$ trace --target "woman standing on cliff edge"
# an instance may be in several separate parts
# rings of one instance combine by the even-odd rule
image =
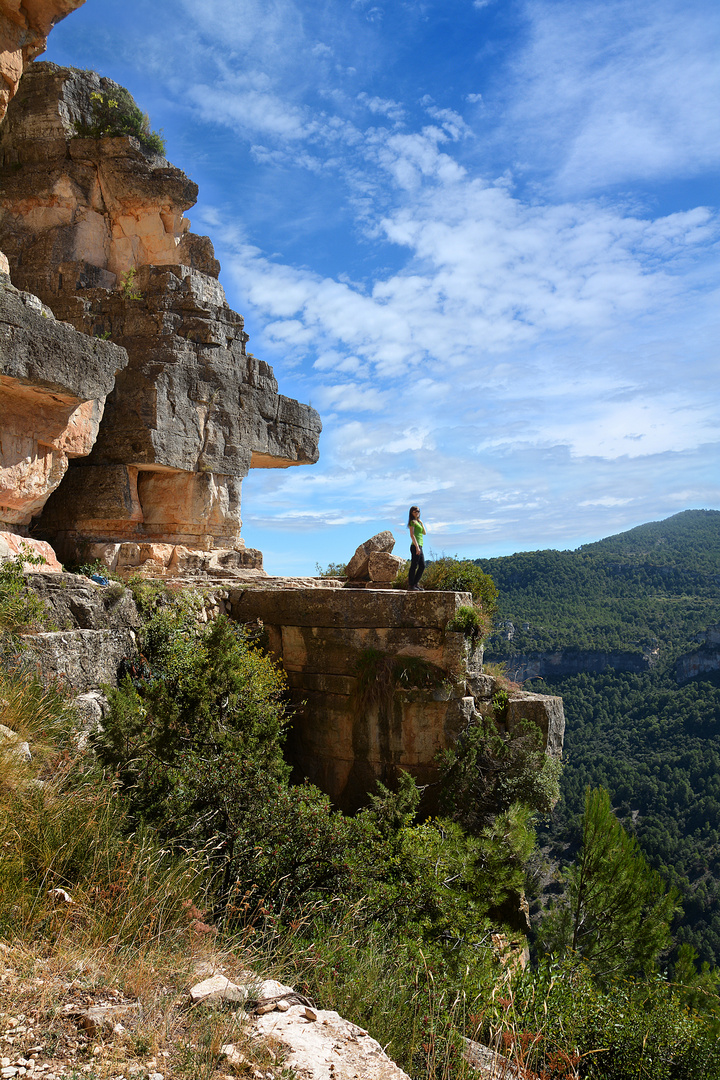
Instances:
[[[423,551],[424,537],[427,531],[420,518],[420,511],[418,507],[412,506],[409,512],[408,526],[411,538],[411,563],[408,581],[408,591],[419,591],[421,588],[418,583],[425,569],[425,563]]]

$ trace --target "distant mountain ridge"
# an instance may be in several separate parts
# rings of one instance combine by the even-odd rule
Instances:
[[[720,630],[720,511],[689,510],[570,551],[540,551],[475,562],[492,577],[499,590],[499,616],[486,653],[488,660],[502,660],[518,682],[540,675],[536,687],[563,697],[566,718],[565,765],[561,783],[562,797],[546,830],[550,849],[562,863],[576,851],[585,787],[606,786],[617,814],[638,839],[649,860],[682,892],[684,913],[675,928],[676,941],[692,943],[702,958],[720,965]]]
[[[630,652],[650,657],[659,646],[661,655],[677,657],[697,647],[698,634],[720,621],[720,510],[687,510],[661,522],[653,522],[570,551],[542,550],[493,559],[479,559],[474,561],[492,577],[500,593],[498,622],[487,647],[490,659],[508,660],[516,656],[569,650]]]

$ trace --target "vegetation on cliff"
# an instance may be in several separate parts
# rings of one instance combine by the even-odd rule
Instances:
[[[152,131],[148,115],[141,111],[128,91],[119,86],[110,91],[91,91],[91,118],[75,123],[75,130],[78,137],[93,138],[130,136],[137,138],[144,150],[163,155],[165,151],[165,142],[160,132]]]
[[[366,809],[351,818],[334,811],[319,790],[291,784],[281,750],[289,718],[282,700],[282,675],[245,634],[223,619],[199,624],[193,596],[142,586],[141,661],[129,667],[90,755],[78,747],[74,719],[62,698],[21,672],[5,677],[0,693],[6,722],[39,748],[28,763],[4,750],[0,802],[0,934],[45,943],[47,949],[102,949],[126,965],[141,955],[160,970],[205,934],[225,949],[242,948],[247,963],[273,973],[368,1029],[414,1078],[467,1075],[464,1037],[490,1044],[535,1076],[558,1080],[575,1075],[613,1080],[720,1076],[712,1007],[716,987],[686,955],[681,985],[672,985],[657,972],[673,899],[647,872],[632,842],[602,802],[596,845],[583,854],[582,881],[600,889],[602,911],[628,880],[651,882],[621,942],[627,959],[621,972],[609,972],[599,951],[561,946],[547,934],[551,955],[524,971],[500,912],[523,886],[534,845],[533,820],[546,806],[553,777],[538,781],[538,739],[524,729],[508,748],[498,745],[494,732],[481,726],[446,762],[445,817],[417,821],[420,792],[409,776],[402,776],[397,792],[379,786]],[[585,905],[606,952],[620,946],[595,906]],[[60,913],[50,895],[54,887],[71,891],[74,906]],[[177,1050],[168,1043],[170,1075],[188,1075]],[[209,1044],[202,1074],[211,1077],[220,1064]],[[478,764],[486,773],[480,803],[473,781]],[[617,853],[610,876],[602,868],[609,848]]]

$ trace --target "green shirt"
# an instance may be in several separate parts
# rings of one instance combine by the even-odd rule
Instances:
[[[422,548],[424,540],[424,530],[422,524],[418,521],[412,521],[412,528],[415,534],[415,539],[418,545]]]

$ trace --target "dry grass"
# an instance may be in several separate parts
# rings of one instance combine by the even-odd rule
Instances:
[[[281,1051],[254,1037],[241,1007],[193,1005],[187,992],[193,983],[216,972],[247,981],[247,971],[239,955],[216,952],[204,942],[188,943],[188,949],[171,952],[151,947],[126,958],[98,949],[90,953],[65,936],[53,946],[0,945],[0,1055],[10,1059],[11,1065],[45,1078],[65,1077],[69,1080],[144,1077],[159,1073],[167,1080],[219,1080],[228,1075],[273,1078],[290,1075],[283,1068]],[[117,1011],[111,1022],[122,1027],[87,1031],[82,1017],[91,1007]],[[221,1054],[222,1045],[233,1043],[245,1058],[241,1064],[231,1065]]]

